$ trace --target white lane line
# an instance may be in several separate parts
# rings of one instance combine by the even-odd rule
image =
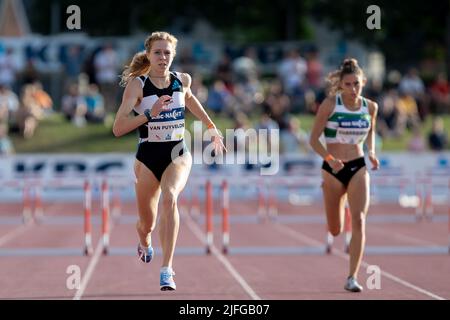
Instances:
[[[437,300],[446,300],[446,299],[429,291],[415,285],[392,274],[385,271],[381,270],[381,274],[393,281],[411,289],[421,293],[427,296]],[[284,225],[276,224],[277,228],[282,229],[285,233],[290,235],[294,238],[299,240],[304,241],[312,245],[324,245],[324,243],[318,241],[296,230],[294,230]],[[349,259],[348,255],[342,251],[337,249],[333,248],[333,253],[337,256],[348,261]],[[360,264],[366,268],[371,265],[364,261]]]
[[[21,234],[30,228],[35,224],[32,223],[31,223],[24,225],[20,225],[20,226],[15,228],[7,233],[1,237],[0,238],[0,246],[6,245],[5,244]]]
[[[77,291],[73,299],[74,300],[79,300],[81,299],[93,273],[98,262],[103,252],[103,237],[100,237],[93,255],[86,270],[84,277],[82,277],[82,281],[80,285],[80,287]],[[112,230],[113,232],[114,225],[110,219],[110,223],[109,236],[111,239]]]
[[[88,284],[97,264],[102,253],[103,249],[103,245],[102,238],[100,238],[97,244],[96,248],[92,257],[89,263],[84,276],[82,277],[82,281],[80,287],[75,294],[73,300],[80,300]]]
[[[5,244],[21,234],[32,227],[32,226],[36,226],[38,224],[36,222],[32,220],[32,221],[24,225],[20,225],[7,233],[1,237],[0,238],[0,246],[6,245]],[[50,206],[51,207],[55,205]]]
[[[211,247],[211,253],[221,262],[231,275],[239,284],[248,295],[254,300],[262,300],[251,287],[233,266],[231,263],[213,244]],[[184,221],[185,221],[188,227],[198,239],[200,241],[204,244],[205,235],[197,225],[192,221],[190,216],[186,214],[183,214]]]

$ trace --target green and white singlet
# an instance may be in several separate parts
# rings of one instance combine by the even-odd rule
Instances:
[[[357,144],[362,144],[366,139],[371,126],[371,117],[368,106],[368,102],[363,96],[361,105],[359,109],[353,112],[346,107],[345,108],[341,94],[337,94],[334,110],[330,116],[324,130],[324,134],[326,143]]]

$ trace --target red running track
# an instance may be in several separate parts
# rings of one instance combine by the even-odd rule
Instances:
[[[188,300],[209,299],[239,300],[246,299],[450,299],[450,256],[446,254],[366,254],[359,278],[366,288],[367,266],[376,264],[381,270],[381,289],[366,290],[359,294],[349,293],[343,290],[344,281],[348,271],[348,257],[341,251],[343,247],[343,235],[336,238],[333,255],[322,254],[322,249],[325,244],[325,225],[318,223],[276,223],[268,221],[264,223],[248,223],[232,222],[230,226],[230,253],[227,257],[220,253],[221,246],[220,223],[215,224],[214,247],[210,256],[204,254],[204,225],[188,216],[186,207],[181,207],[182,220],[174,265],[178,289],[174,292],[159,292],[159,269],[161,261],[160,253],[149,265],[140,262],[135,253],[137,238],[134,227],[135,209],[133,204],[125,205],[121,222],[114,223],[111,233],[111,255],[101,256],[99,209],[93,207],[93,241],[95,252],[90,258],[82,256],[83,240],[82,207],[68,203],[56,203],[49,206],[45,214],[48,219],[43,223],[24,226],[18,223],[0,223],[0,299],[184,299]],[[446,246],[448,239],[447,224],[430,222],[410,223],[371,223],[369,219],[367,230],[367,246]],[[82,281],[80,290],[67,289],[66,283],[69,276],[66,271],[70,265],[80,266]],[[238,205],[249,213],[254,212],[254,204],[247,203]],[[312,206],[307,209],[321,217],[321,208]],[[156,233],[153,237],[154,247],[160,247]],[[300,248],[306,248],[305,255],[295,252]],[[237,213],[232,207],[230,211],[231,219]],[[56,224],[50,224],[59,217],[65,217]],[[216,221],[221,221],[217,209]]]

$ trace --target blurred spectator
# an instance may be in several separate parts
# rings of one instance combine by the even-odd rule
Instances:
[[[397,126],[398,110],[396,106],[398,99],[398,94],[396,89],[389,89],[381,98],[381,105],[380,103],[378,114],[377,129],[380,135],[383,139],[388,138],[394,136],[398,136]]]
[[[106,44],[101,51],[97,53],[94,59],[94,64],[96,72],[96,79],[98,84],[100,88],[100,91],[103,96],[105,100],[105,110],[108,112],[115,112],[118,107],[116,103],[117,88],[118,76],[118,71],[117,69],[119,61],[116,52],[111,44]]]
[[[105,116],[104,101],[103,97],[100,93],[97,84],[90,84],[88,88],[87,93],[85,97],[86,111],[85,117],[87,122],[92,123],[103,123]]]
[[[317,94],[319,90],[323,87],[324,83],[323,82],[324,77],[323,76],[323,66],[319,58],[318,50],[313,50],[306,53],[306,77],[309,88],[313,90]]]
[[[432,107],[433,105],[432,112],[440,114],[446,112],[447,114],[450,110],[450,86],[448,82],[447,77],[444,73],[439,73],[436,79],[430,88],[430,92],[432,101]]]
[[[255,108],[255,104],[260,104],[263,100],[263,90],[260,82],[258,78],[250,78],[248,82],[242,83],[237,83],[234,87],[234,99],[235,97],[234,110],[237,111],[241,111],[250,114]]]
[[[77,84],[72,84],[69,88],[68,93],[63,96],[62,101],[62,107],[61,109],[63,114],[67,120],[72,122],[77,126],[83,126],[85,123],[85,117],[87,110],[86,102],[80,94],[79,92],[79,88]]]
[[[184,47],[178,55],[177,53],[177,63],[179,66],[180,71],[192,75],[195,73],[195,60],[192,53],[192,48],[190,47]]]
[[[234,129],[235,135],[233,136],[234,140],[234,152],[243,151],[247,152],[249,149],[248,143],[247,143],[242,139],[238,139],[236,134],[236,130],[241,129],[245,131],[246,131],[251,128],[250,127],[250,123],[248,118],[246,114],[242,112],[237,112],[234,118],[233,131]]]
[[[374,101],[380,104],[383,93],[383,82],[380,80],[372,79],[368,81],[368,82],[364,89],[364,95],[365,97]]]
[[[233,98],[232,96],[225,86],[222,80],[216,80],[213,84],[212,88],[210,88],[206,104],[210,110],[212,110],[216,113],[227,112],[231,112],[231,107],[233,102]]]
[[[263,103],[263,112],[264,112],[270,115],[270,117],[276,121],[280,129],[285,129],[287,126],[286,116],[290,111],[290,98],[284,93],[283,88],[279,80],[274,80],[269,84],[269,88],[265,99]]]
[[[278,70],[278,74],[281,80],[286,93],[289,95],[293,95],[301,86],[303,86],[307,71],[307,64],[305,60],[301,57],[297,49],[290,49],[285,55],[280,65]]]
[[[0,115],[0,122],[6,122],[13,131],[18,130],[18,124],[17,115],[19,108],[19,100],[16,94],[12,91],[7,88],[7,87],[0,85]]]
[[[293,116],[291,116],[288,121],[288,126],[285,130],[281,130],[280,135],[280,142],[281,144],[280,149],[281,153],[309,153],[310,149],[308,139],[309,141],[308,135],[305,130],[301,129],[301,123],[299,119]]]
[[[50,96],[43,88],[42,84],[39,82],[35,82],[32,84],[34,88],[34,97],[37,104],[42,110],[42,114],[44,115],[48,115],[52,112],[53,102]]]
[[[427,95],[425,90],[425,86],[416,68],[410,68],[407,73],[400,82],[399,86],[399,90],[411,96],[416,100],[419,117],[420,121],[424,121],[430,111],[429,108],[429,99]]]
[[[33,59],[29,58],[26,63],[22,75],[22,81],[24,85],[33,83],[39,80],[39,75]]]
[[[43,117],[43,111],[41,107],[37,102],[35,98],[35,92],[36,90],[35,86],[31,84],[27,84],[22,88],[22,92],[20,100],[20,106],[18,112],[18,119],[20,132],[25,139],[28,139],[34,136],[35,131],[38,125],[38,120]]]
[[[216,72],[215,77],[219,80],[223,81],[223,82],[228,90],[232,93],[233,93],[233,69],[230,57],[226,54],[224,54],[218,64],[216,68]]]
[[[418,153],[422,152],[426,150],[426,142],[424,137],[419,127],[414,127],[412,131],[412,136],[409,141],[407,147],[410,152]]]
[[[14,89],[13,87],[16,81],[16,75],[18,70],[18,66],[14,59],[14,52],[12,48],[7,48],[5,53],[0,54],[0,85],[5,86],[10,89]]]
[[[9,110],[8,106],[6,102],[0,102],[0,124],[8,124],[9,122]]]
[[[0,156],[10,155],[15,153],[14,149],[13,144],[8,135],[8,128],[7,124],[3,123],[0,122]]]
[[[420,125],[420,121],[418,112],[418,108],[415,100],[412,96],[407,94],[404,92],[400,91],[399,97],[397,101],[398,116],[396,125],[396,129],[399,135],[403,134],[406,128],[410,129],[416,127]]]
[[[425,88],[424,84],[422,80],[418,75],[417,69],[413,68],[410,68],[407,73],[406,76],[405,74],[399,84],[399,90],[404,93],[411,96],[416,99],[420,99],[421,97],[425,92]]]
[[[399,90],[414,98],[417,104],[419,116],[420,120],[424,120],[429,112],[428,107],[428,103],[425,94],[425,87],[423,82],[421,78],[419,77],[417,69],[413,68],[410,68],[407,73],[402,79],[399,84]]]
[[[82,49],[80,45],[71,45],[67,47],[62,59],[65,71],[66,79],[66,85],[73,83],[78,81],[78,77],[82,70],[83,63],[84,59],[84,55]]]
[[[447,147],[448,141],[447,134],[444,129],[444,123],[442,118],[440,117],[435,117],[433,120],[432,127],[431,131],[428,136],[428,141],[430,149],[434,151],[441,151],[446,149]]]
[[[239,57],[233,61],[233,71],[236,77],[236,83],[245,83],[251,80],[259,77],[260,72],[259,61],[256,49],[252,47],[248,47],[245,51],[243,56]]]
[[[260,134],[261,134],[260,130],[267,130],[266,133],[266,140],[264,141],[259,141],[258,148],[264,152],[264,148],[266,147],[269,153],[274,145],[279,143],[279,141],[273,141],[272,138],[271,131],[274,130],[279,130],[279,126],[278,126],[277,122],[270,118],[269,114],[265,113],[262,113],[258,123],[257,123],[255,128],[257,131],[258,135],[258,139],[260,138]]]
[[[95,57],[97,53],[96,51],[93,51],[88,54],[87,55],[83,63],[82,68],[82,72],[87,75],[89,83],[93,83],[98,84],[98,82],[96,78],[96,71],[94,63]]]
[[[206,102],[208,98],[208,89],[203,83],[203,78],[202,76],[199,72],[198,74],[194,74],[192,75],[192,79],[191,90],[192,92],[200,102],[202,105],[206,105]]]

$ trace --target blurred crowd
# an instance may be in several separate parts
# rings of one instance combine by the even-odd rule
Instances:
[[[308,142],[308,133],[303,128],[298,114],[314,114],[326,95],[325,74],[319,51],[314,48],[304,51],[294,48],[287,50],[275,68],[269,74],[260,59],[257,48],[248,47],[235,57],[225,52],[211,72],[206,75],[200,71],[199,63],[190,50],[181,50],[174,63],[173,70],[191,73],[193,80],[191,89],[201,102],[213,115],[232,119],[234,129],[280,129],[280,151],[284,153],[311,153]],[[21,70],[14,64],[12,49],[7,49],[0,53],[0,154],[12,154],[15,150],[8,135],[16,134],[26,139],[31,139],[43,118],[55,112],[63,114],[65,119],[77,127],[83,127],[92,123],[104,123],[107,116],[117,111],[123,89],[118,86],[119,77],[124,64],[112,44],[108,44],[92,52],[87,52],[77,45],[70,46],[63,53],[61,59],[64,69],[62,101],[54,101],[42,85],[40,75],[31,58]],[[408,150],[416,152],[431,150],[440,151],[448,148],[448,140],[441,115],[450,114],[450,86],[447,75],[439,72],[425,83],[417,69],[411,68],[402,74],[398,71],[390,73],[385,81],[368,80],[363,95],[377,102],[379,106],[377,134],[377,141],[380,148],[385,139],[400,139],[409,131],[411,139],[408,143]],[[432,131],[424,132],[423,123],[432,116]]]

